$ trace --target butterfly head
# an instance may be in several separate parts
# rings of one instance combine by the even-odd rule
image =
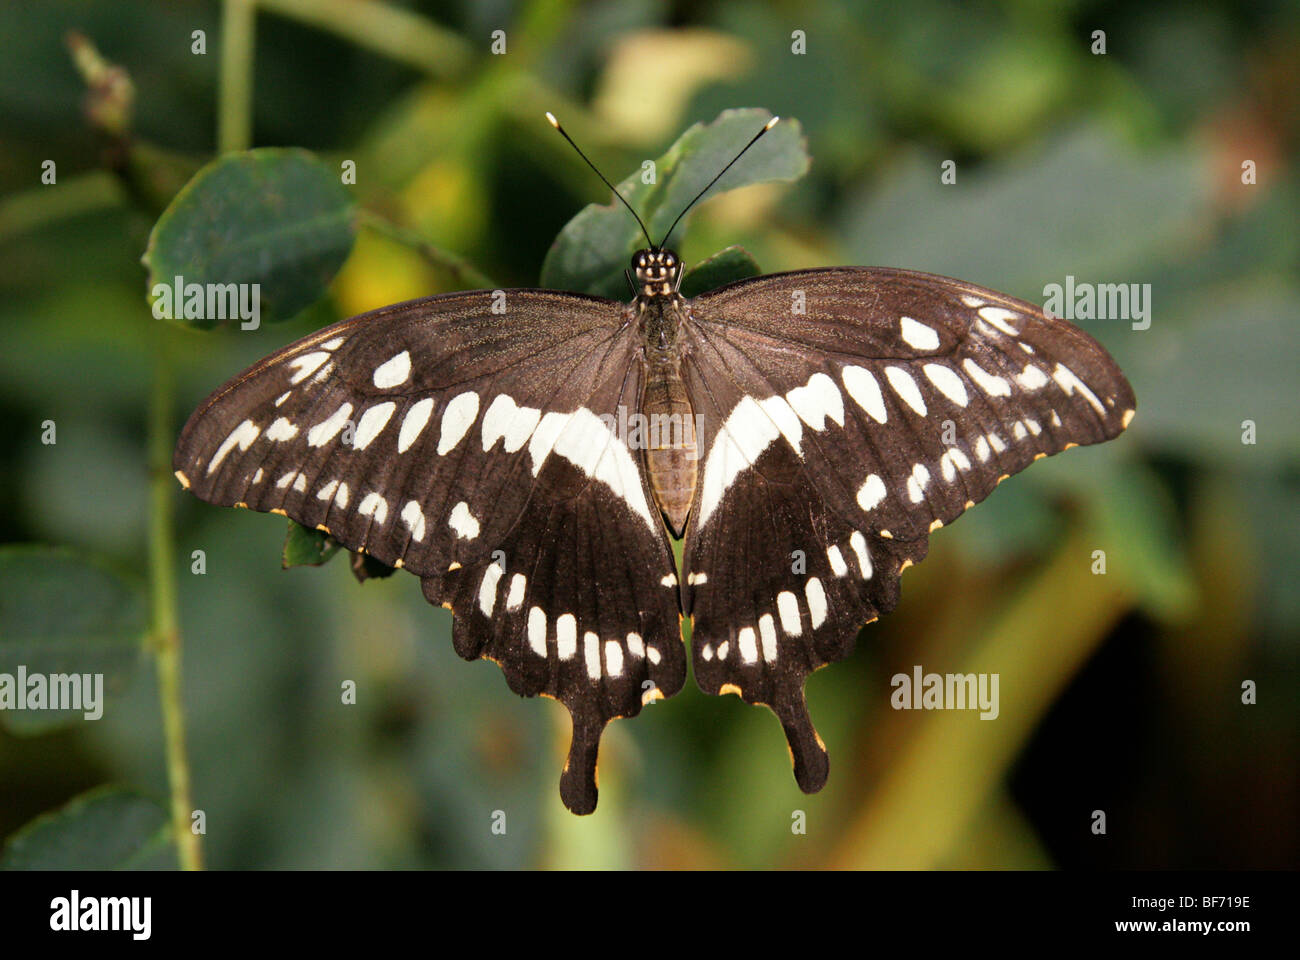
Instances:
[[[664,249],[642,249],[632,256],[631,266],[641,295],[646,297],[671,295],[677,290],[682,269],[681,261],[673,251]]]

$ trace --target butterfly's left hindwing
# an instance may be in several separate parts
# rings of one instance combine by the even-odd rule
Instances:
[[[1022,301],[947,278],[898,270],[845,268],[772,275],[734,283],[690,301],[684,374],[699,423],[701,465],[684,558],[684,606],[692,616],[696,679],[707,693],[733,692],[774,709],[789,739],[801,788],[820,789],[828,769],[825,748],[812,727],[804,702],[803,681],[814,669],[849,655],[858,628],[898,603],[900,572],[926,555],[929,531],[954,519],[1036,458],[1116,437],[1134,413],[1134,394],[1113,360],[1092,337]]]
[[[588,813],[596,804],[595,765],[601,729],[612,718],[637,714],[645,701],[677,693],[686,676],[672,557],[637,456],[617,434],[618,407],[634,405],[640,389],[635,330],[619,303],[547,291],[509,290],[503,302],[490,291],[457,294],[400,304],[326,328],[266,359],[213,394],[190,418],[175,449],[174,466],[183,484],[207,501],[278,513],[328,532],[347,547],[418,574],[429,601],[453,607],[456,652],[468,659],[488,656],[499,664],[513,690],[525,696],[547,695],[563,702],[573,716],[574,737],[561,788],[566,805]]]

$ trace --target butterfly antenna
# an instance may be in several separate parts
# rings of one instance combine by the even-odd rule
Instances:
[[[656,249],[663,249],[673,231],[684,216],[704,195],[762,136],[776,125],[780,118],[774,115],[764,126],[728,164],[706,185],[682,211],[664,236],[664,240]]]
[[[588,165],[629,211],[636,220],[647,240],[650,247],[656,249],[645,225],[637,213],[627,201],[577,145],[562,127],[557,119],[548,111],[545,115],[551,124]]]

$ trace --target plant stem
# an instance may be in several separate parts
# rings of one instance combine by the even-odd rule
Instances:
[[[261,9],[337,35],[356,45],[410,66],[439,79],[451,79],[464,72],[471,62],[471,47],[465,40],[414,12],[376,0],[363,3],[352,0],[257,0]],[[482,45],[486,51],[488,41],[485,36]]]
[[[174,542],[174,494],[171,465],[172,421],[172,401],[174,378],[169,350],[170,331],[162,332],[154,363],[154,382],[150,402],[148,432],[150,478],[150,563],[152,631],[151,646],[156,662],[171,802],[172,827],[180,866],[187,871],[203,868],[199,837],[189,828],[192,809],[189,765],[186,751],[181,672],[181,640],[178,622]]]
[[[218,130],[218,153],[248,149],[251,144],[253,73],[256,5],[253,0],[224,0],[221,38]]]
[[[463,258],[458,255],[430,243],[414,231],[397,225],[380,215],[361,208],[358,212],[358,223],[413,249],[435,266],[448,270],[459,284],[469,288],[492,289],[497,286],[494,281]]]

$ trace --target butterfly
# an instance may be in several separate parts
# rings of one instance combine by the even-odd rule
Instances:
[[[929,535],[983,499],[1003,480],[1044,456],[1117,437],[1134,417],[1135,395],[1116,363],[1092,337],[1032,304],[958,280],[900,269],[843,267],[779,273],[734,282],[688,300],[679,294],[683,262],[666,244],[669,235],[632,255],[630,303],[540,288],[457,292],[391,305],[324,328],[270,355],[217,390],[189,418],[176,444],[174,467],[179,483],[206,502],[280,514],[328,534],[356,554],[417,575],[427,601],[452,609],[454,650],[463,658],[495,660],[515,694],[557,698],[572,715],[572,737],[560,784],[561,800],[576,814],[595,810],[598,747],[605,724],[679,692],[687,676],[683,621],[690,618],[694,674],[702,690],[770,707],[785,731],[799,788],[815,792],[826,782],[830,762],[805,705],[804,682],[814,670],[850,655],[860,627],[896,607],[901,572],[926,556]],[[671,538],[685,538],[679,570]]]

